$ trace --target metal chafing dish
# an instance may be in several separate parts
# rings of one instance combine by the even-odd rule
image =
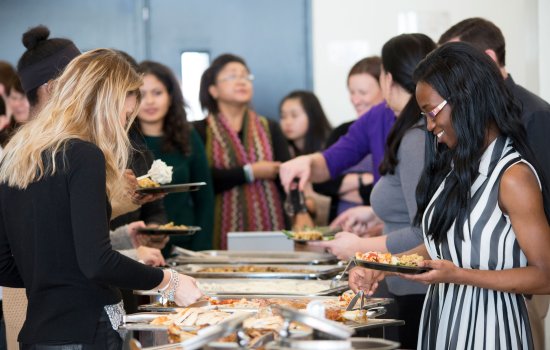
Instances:
[[[153,319],[169,314],[169,312],[140,312],[142,313],[129,314],[123,316],[123,322],[120,328],[125,330],[136,331],[166,331],[168,328],[168,326],[162,325],[151,325],[150,323]]]
[[[328,303],[333,303],[339,300],[339,296],[313,296],[291,295],[257,295],[244,297],[249,300],[252,299],[266,300],[270,299],[279,300],[291,300],[302,301],[306,303],[313,301],[324,301]],[[166,313],[175,312],[183,307],[173,306],[165,306],[158,302],[141,305],[138,308],[142,311],[148,311],[158,313]],[[364,309],[369,309],[384,306],[393,303],[394,300],[390,298],[367,298],[364,305]],[[243,294],[226,294],[224,295],[216,295],[209,297],[211,300],[220,301],[243,298]],[[202,307],[209,306],[210,302],[206,300],[202,300],[189,306],[190,307]],[[247,310],[247,308],[242,308],[228,307],[223,305],[216,305],[217,309]]]
[[[347,320],[343,322],[339,322],[357,331],[365,331],[392,326],[399,326],[404,324],[404,321],[393,319],[378,319],[377,317],[384,315],[386,311],[384,306],[393,302],[393,299],[385,298],[368,298],[364,305],[364,309],[368,310],[367,315],[368,318],[366,322],[358,322]],[[154,326],[147,324],[154,318],[172,312],[177,312],[181,307],[165,306],[159,303],[140,305],[138,308],[142,311],[150,311],[147,313],[140,313],[126,316],[125,321],[125,328],[133,330],[149,330],[154,331],[158,329],[166,329],[166,326]],[[338,297],[332,296],[295,296],[273,295],[265,295],[261,296],[254,296],[246,299],[253,299],[266,300],[273,299],[273,304],[278,304],[277,300],[288,301],[298,301],[306,304],[312,301],[316,301],[327,302],[327,308],[336,301],[338,301]],[[258,311],[258,307],[250,306],[245,307],[239,306],[229,306],[222,304],[210,306],[221,311],[230,312],[250,312],[254,313]],[[222,296],[212,296],[211,300],[221,301],[232,299],[241,299],[243,295],[224,295]],[[189,307],[206,307],[209,305],[208,301],[202,301],[194,304]]]
[[[325,349],[334,350],[350,350],[369,349],[384,350],[395,349],[399,347],[399,343],[388,341],[383,339],[369,338],[350,338],[354,330],[341,324],[311,315],[306,313],[281,306],[272,306],[278,310],[285,320],[285,325],[279,334],[280,336],[279,340],[271,342],[266,345],[266,349],[271,350],[288,350],[292,349],[313,350],[321,350]],[[288,328],[291,321],[296,321],[311,327],[321,339],[317,340],[311,340],[293,339],[288,337]]]
[[[260,280],[248,279],[197,279],[198,286],[208,295],[224,295],[226,294],[248,296],[267,295],[295,295],[312,296],[333,295],[338,294],[349,288],[347,282],[338,282],[335,287],[331,287],[331,280],[305,280],[301,281],[292,279],[264,279]]]
[[[231,295],[242,297],[250,297],[264,295],[282,295],[307,296],[336,295],[348,289],[348,282],[338,282],[335,287],[331,287],[331,280],[307,280],[283,279],[197,279],[198,284],[203,293],[209,296]],[[147,295],[151,296],[152,301],[158,301],[161,295],[156,291],[148,290],[150,291],[133,291],[137,295]]]
[[[261,278],[298,279],[324,279],[332,277],[340,272],[344,269],[344,265],[300,265],[278,264],[274,266],[271,264],[190,264],[186,265],[181,265],[174,267],[178,272],[198,278]],[[201,271],[209,269],[225,269],[231,272],[209,272]],[[273,269],[276,271],[264,271],[267,269]],[[246,271],[238,271],[238,269],[243,269]]]
[[[325,253],[307,252],[292,252],[270,251],[235,251],[213,250],[194,252],[175,247],[173,252],[178,255],[168,260],[169,264],[174,266],[182,264],[202,264],[206,263],[211,264],[310,264],[314,265],[319,264],[329,264],[338,262],[338,259],[333,255]]]
[[[265,347],[266,350],[344,350],[390,350],[399,348],[399,343],[379,338],[351,338],[347,340],[330,340],[292,341],[287,346],[272,342]]]
[[[143,349],[154,350],[184,349],[189,350],[201,349],[207,344],[215,341],[228,335],[238,332],[242,329],[242,325],[245,319],[250,316],[247,314],[237,314],[216,325],[205,328],[198,331],[196,336],[182,342],[151,347],[143,348]],[[133,339],[131,343],[131,347],[133,350],[142,349],[140,344],[137,340]],[[241,346],[246,345],[242,342]]]
[[[383,307],[368,310],[369,322],[361,324],[350,322],[343,323],[331,321],[313,316],[304,312],[278,305],[271,305],[271,308],[285,319],[284,326],[280,332],[281,340],[270,343],[268,349],[278,350],[295,349],[336,349],[341,348],[346,350],[363,349],[394,349],[397,344],[379,339],[346,339],[357,330],[383,327],[393,325],[402,324],[404,321],[392,320],[378,320],[373,318],[385,312]],[[148,349],[174,349],[178,348],[191,349],[197,349],[204,345],[204,350],[233,349],[253,349],[260,345],[264,345],[274,339],[272,333],[253,340],[247,336],[243,329],[244,320],[256,314],[257,309],[244,313],[242,309],[224,309],[222,304],[211,308],[236,314],[231,318],[218,324],[198,331],[197,336],[185,342],[154,347]],[[122,329],[143,331],[139,334],[147,336],[140,338],[151,344],[163,344],[167,342],[167,326],[152,326],[148,324],[153,318],[165,315],[167,313],[139,313],[128,315],[124,318]],[[314,332],[294,331],[289,330],[290,322],[299,322],[315,330]],[[237,343],[219,343],[215,341],[232,333],[237,334]],[[238,319],[239,325],[229,322],[229,328],[225,329],[228,321]],[[183,331],[195,331],[195,327],[182,327]],[[327,300],[327,297],[312,297],[313,300]],[[312,347],[318,343],[322,341],[322,346]],[[321,341],[311,339],[326,339]],[[206,335],[208,339],[202,339]]]
[[[266,299],[301,300],[309,302],[314,300],[327,301],[335,301],[339,300],[339,296],[314,296],[292,295],[286,295],[267,294],[263,295],[257,295],[250,298],[257,299]],[[394,302],[394,300],[390,298],[366,298],[365,301],[364,308],[366,309],[390,304]],[[217,301],[221,301],[231,299],[235,299],[242,298],[242,295],[238,294],[228,294],[224,295],[216,295],[209,298]]]

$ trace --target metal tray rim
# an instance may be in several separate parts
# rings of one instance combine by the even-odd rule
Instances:
[[[339,265],[318,265],[310,266],[306,269],[313,270],[312,272],[293,272],[289,271],[285,272],[198,272],[197,269],[212,267],[236,267],[250,265],[261,267],[268,267],[273,265],[271,264],[188,264],[186,265],[176,266],[175,269],[185,274],[198,278],[229,278],[233,279],[238,278],[246,278],[265,279],[269,278],[280,279],[313,279],[333,276],[343,270],[345,266]],[[276,267],[300,270],[298,269],[305,269],[303,264],[278,264]]]

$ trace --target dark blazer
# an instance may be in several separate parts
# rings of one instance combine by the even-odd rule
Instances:
[[[129,223],[142,220],[147,224],[163,224],[167,222],[167,218],[163,198],[155,201],[143,204],[140,208],[132,212],[124,214],[111,221],[110,226],[112,230]],[[134,125],[129,133],[132,149],[131,155],[129,163],[129,167],[137,177],[144,175],[148,172],[154,160],[153,154],[147,148],[141,132]]]
[[[521,106],[522,110],[521,115],[523,123],[527,131],[527,140],[536,158],[539,173],[544,179],[550,190],[550,151],[550,139],[549,135],[550,129],[550,104],[538,96],[519,85],[515,83],[510,74],[505,81],[505,83]],[[545,203],[546,208],[549,203]],[[550,211],[550,207],[545,209]]]

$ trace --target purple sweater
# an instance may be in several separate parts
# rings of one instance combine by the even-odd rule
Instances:
[[[387,107],[386,102],[382,103],[373,107],[350,126],[347,134],[343,136],[333,145],[323,152],[330,174],[331,178],[339,176],[342,172],[358,163],[368,154],[372,154],[374,182],[376,183],[380,177],[378,168],[383,158],[386,139],[392,126],[396,119],[395,115],[391,109]]]

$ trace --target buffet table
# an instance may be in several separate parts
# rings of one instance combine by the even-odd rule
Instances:
[[[313,252],[247,251],[215,251],[192,252],[176,249],[177,255],[168,262],[176,271],[196,277],[200,288],[206,296],[203,300],[184,308],[162,302],[159,294],[149,291],[138,291],[134,293],[149,296],[150,302],[139,307],[140,312],[126,316],[122,328],[134,332],[134,336],[139,342],[134,342],[134,348],[144,348],[166,345],[171,341],[182,344],[169,346],[169,348],[200,349],[229,348],[247,349],[258,348],[287,349],[291,341],[316,341],[315,349],[324,348],[331,341],[341,342],[342,349],[394,349],[398,344],[381,340],[376,346],[376,339],[360,341],[350,336],[384,338],[385,328],[405,324],[400,320],[377,318],[385,313],[384,306],[394,301],[387,298],[367,298],[363,309],[345,310],[353,293],[345,292],[348,288],[347,281],[334,277],[345,269],[345,265],[330,254]],[[305,343],[293,344],[290,348],[307,347]],[[219,345],[219,338],[223,338],[225,345]]]

